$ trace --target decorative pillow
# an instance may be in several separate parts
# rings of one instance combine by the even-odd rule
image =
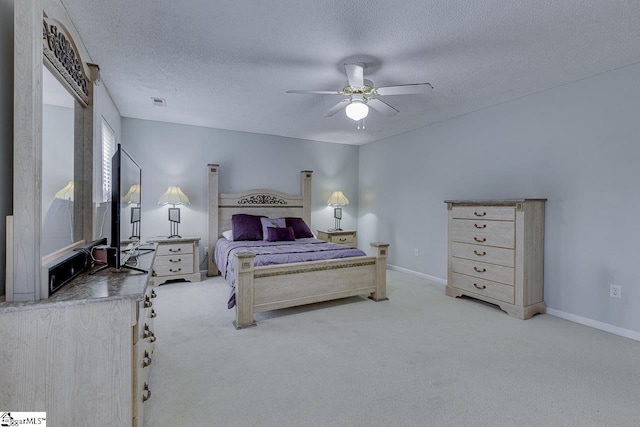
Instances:
[[[262,227],[260,219],[265,217],[246,214],[234,214],[231,219],[232,223],[232,234],[235,241],[248,240],[262,240],[263,238]]]
[[[222,235],[224,238],[230,241],[233,241],[233,235],[232,230],[227,230],[223,232]]]
[[[268,240],[268,235],[267,228],[269,227],[278,228],[282,228],[286,227],[286,222],[284,218],[268,218],[264,217],[259,219],[261,223],[263,240]]]
[[[280,227],[276,228],[272,227],[267,227],[267,241],[294,241],[295,239],[294,231],[292,227]]]
[[[298,217],[289,217],[285,218],[286,227],[292,227],[294,232],[295,238],[304,238],[315,237],[311,230],[303,219]]]

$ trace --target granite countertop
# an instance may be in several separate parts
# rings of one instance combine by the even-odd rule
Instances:
[[[80,274],[47,299],[27,302],[0,302],[0,313],[51,308],[65,306],[93,303],[109,300],[130,299],[142,301],[150,272],[146,273],[124,268],[117,272],[111,267],[91,275],[88,271]],[[150,270],[155,252],[141,255],[138,259],[138,268]]]

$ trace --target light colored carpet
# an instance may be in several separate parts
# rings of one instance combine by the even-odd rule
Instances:
[[[470,299],[445,297],[443,286],[404,273],[388,271],[388,301],[376,303],[362,297],[255,315],[259,326],[239,331],[232,327],[234,312],[225,308],[230,287],[218,277],[197,283],[173,283],[157,287],[155,330],[157,338],[149,382],[152,395],[145,408],[145,427],[179,426],[613,426],[640,426],[640,343],[547,315],[539,315],[527,321],[515,320],[493,306]]]

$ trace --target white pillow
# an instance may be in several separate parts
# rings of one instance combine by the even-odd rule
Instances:
[[[286,227],[286,222],[284,218],[260,218],[262,226],[263,236],[263,240],[267,241],[268,237],[268,227],[278,228],[282,228]]]
[[[222,233],[222,235],[223,237],[230,241],[233,241],[233,237],[232,230],[227,230]]]

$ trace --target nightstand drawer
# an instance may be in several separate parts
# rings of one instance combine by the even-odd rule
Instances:
[[[157,276],[163,276],[176,275],[189,274],[193,273],[193,254],[183,254],[179,255],[173,255],[156,257],[156,261],[154,265],[154,270]]]
[[[157,251],[157,256],[169,255],[186,254],[193,254],[193,243],[176,243],[174,244],[162,244],[158,246]]]
[[[355,237],[352,233],[347,235],[338,235],[330,236],[328,241],[334,243],[342,244],[347,245],[353,245],[355,242]]]

